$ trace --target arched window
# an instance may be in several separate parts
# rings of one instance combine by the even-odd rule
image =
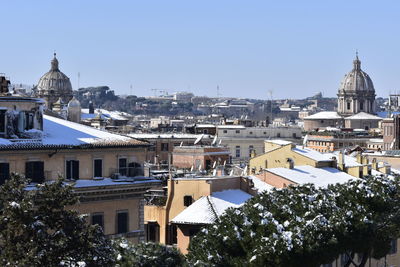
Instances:
[[[364,108],[364,103],[361,99],[360,104],[360,110],[363,110]]]

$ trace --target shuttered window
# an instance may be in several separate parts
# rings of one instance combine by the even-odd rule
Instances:
[[[0,184],[4,184],[4,183],[8,178],[9,180],[10,175],[9,168],[9,163],[0,163]]]
[[[78,180],[79,178],[79,161],[75,160],[67,160],[66,163],[66,179],[71,179]]]
[[[42,161],[29,161],[31,162],[26,162],[25,173],[26,178],[30,179],[32,183],[33,182],[36,183],[40,183],[44,182],[44,162]]]
[[[102,171],[103,165],[103,160],[101,159],[95,159],[94,162],[94,177],[103,177]]]
[[[124,233],[128,232],[128,212],[126,211],[118,211],[117,214],[117,234]]]

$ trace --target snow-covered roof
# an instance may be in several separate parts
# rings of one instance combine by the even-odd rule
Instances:
[[[144,139],[179,139],[177,138],[184,139],[196,139],[203,135],[203,139],[210,139],[212,135],[200,134],[195,134],[177,133],[132,133],[127,135],[133,138]]]
[[[363,166],[362,164],[358,163],[356,158],[348,155],[343,155],[344,161],[345,166],[348,167],[358,167]],[[332,153],[329,153],[327,154],[332,156],[330,157],[336,157],[336,158],[339,163],[339,155],[340,151],[336,151]]]
[[[293,144],[291,143],[293,142],[279,139],[274,139],[272,140],[265,140],[265,142],[271,143],[279,145],[284,145]]]
[[[375,143],[383,143],[383,138],[372,138],[368,140],[368,142]]]
[[[379,112],[380,111],[376,112],[377,116],[381,117],[382,119],[387,118],[388,118],[389,112],[387,111],[381,111]],[[389,113],[392,115],[396,115],[400,114],[400,112],[392,111]]]
[[[188,207],[171,220],[172,223],[183,224],[211,224],[220,216],[225,212],[225,210],[231,207],[236,208],[241,206],[245,202],[253,196],[241,190],[237,189],[231,189],[218,192],[214,192],[211,196],[203,196]]]
[[[89,111],[89,109],[81,109],[81,113],[82,119],[91,119],[95,117],[99,111],[102,115],[102,118],[108,118],[114,120],[129,120],[129,118],[127,117],[133,116],[129,114],[124,112],[116,111],[110,111],[103,109],[96,109],[94,114],[90,114]]]
[[[147,177],[141,177],[139,178],[135,177],[137,178],[117,179],[105,178],[97,180],[93,180],[93,179],[89,180],[81,179],[75,181],[74,183],[74,187],[77,188],[93,187],[102,186],[110,186],[127,185],[144,183],[151,182],[160,183],[160,181],[158,180]]]
[[[197,124],[196,127],[201,128],[214,128],[217,126],[213,124]]]
[[[356,114],[345,118],[347,120],[382,120],[382,118],[374,115],[372,114],[367,113],[363,112],[360,112]]]
[[[75,146],[83,146],[87,147],[94,146],[119,146],[142,145],[147,145],[148,143],[134,139],[134,138],[114,134],[77,123],[61,119],[46,115],[44,115],[42,138],[40,139],[29,139],[9,140],[12,142],[0,142],[0,149],[23,149],[46,148],[54,147],[65,148],[71,148]],[[35,130],[39,133],[41,131]]]
[[[337,112],[331,111],[322,111],[306,117],[303,118],[306,119],[342,119],[342,118]]]
[[[248,176],[248,178],[252,180],[254,184],[254,186],[258,191],[258,193],[260,193],[264,191],[268,191],[274,188],[273,186],[267,183],[266,183],[257,177],[255,176]]]
[[[123,185],[123,186],[130,185],[138,185],[148,183],[159,185],[161,181],[150,177],[135,177],[133,178],[129,178],[113,179],[109,178],[95,179],[81,179],[71,182],[65,182],[68,184],[72,184],[73,188],[81,189],[93,187],[117,187]],[[26,190],[36,190],[36,184],[31,182],[26,188]],[[52,183],[55,181],[49,181],[45,183]]]
[[[245,129],[246,127],[242,125],[219,125],[218,124],[217,129]]]
[[[321,153],[317,151],[306,147],[296,146],[296,147],[292,149],[292,151],[316,161],[331,161],[332,159],[332,155],[330,154],[325,153]]]
[[[347,182],[351,179],[356,179],[352,176],[335,168],[327,167],[321,168],[317,168],[307,165],[303,166],[297,166],[292,169],[286,168],[272,168],[266,169],[266,171],[280,176],[293,182],[297,184],[301,184],[312,183],[318,187],[325,187],[330,184],[343,183]]]

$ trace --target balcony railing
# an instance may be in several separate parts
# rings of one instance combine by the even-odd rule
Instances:
[[[113,178],[119,178],[130,177],[143,176],[144,174],[143,168],[141,167],[125,167],[121,168],[110,168],[110,177]]]

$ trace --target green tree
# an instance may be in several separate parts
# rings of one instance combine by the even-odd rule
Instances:
[[[60,179],[52,183],[40,184],[33,188],[27,187],[27,182],[22,176],[12,174],[11,179],[0,187],[0,265],[6,266],[113,266],[116,258],[115,251],[110,241],[104,236],[100,227],[87,224],[85,218],[69,208],[79,201],[74,193],[71,186],[65,183]]]
[[[312,185],[292,186],[286,188],[263,193],[251,199],[239,209],[230,209],[213,225],[207,227],[194,238],[190,244],[188,257],[191,264],[199,266],[293,266],[318,266],[322,264],[331,262],[342,254],[348,255],[348,259],[345,266],[365,266],[366,261],[369,257],[380,258],[386,255],[390,248],[390,241],[398,237],[400,226],[399,180],[375,177],[369,177],[365,179],[356,179],[344,184],[331,185],[327,188],[316,188]]]
[[[148,242],[149,243],[140,243],[134,245],[125,240],[120,240],[115,242],[115,246],[119,252],[117,266],[124,267],[151,267],[155,266],[166,267],[180,267],[187,266],[186,260],[184,256],[175,248],[166,246],[161,244]]]

